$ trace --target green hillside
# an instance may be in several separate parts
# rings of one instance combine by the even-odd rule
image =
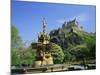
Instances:
[[[63,51],[65,56],[64,58],[64,62],[70,61],[74,61],[87,60],[94,60],[95,63],[96,44],[96,37],[95,33],[89,33],[83,30],[83,27],[79,25],[79,24],[76,20],[76,19],[73,20],[68,22],[64,22],[64,24],[62,24],[62,27],[57,29],[52,30],[50,33],[50,39],[51,37],[50,41],[57,44],[61,47]]]

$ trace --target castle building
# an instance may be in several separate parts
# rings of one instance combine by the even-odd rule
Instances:
[[[83,31],[83,27],[79,25],[79,23],[76,19],[76,18],[70,21],[66,22],[64,22],[64,24],[62,26],[62,28],[66,28],[69,32],[72,31],[74,32]]]

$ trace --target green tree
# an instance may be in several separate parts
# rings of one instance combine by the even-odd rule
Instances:
[[[82,44],[84,45],[77,45],[77,46],[70,49],[71,56],[72,54],[75,58],[74,62],[75,61],[82,61],[82,62],[84,65],[86,60],[87,60],[89,52],[89,50],[86,45],[87,44]]]
[[[53,43],[51,49],[50,50],[53,57],[54,63],[57,64],[62,63],[64,59],[64,55],[63,51],[59,45]]]
[[[11,25],[11,48],[13,49],[22,47],[22,40],[20,36],[19,35],[18,29],[13,25]]]
[[[16,66],[20,65],[20,56],[17,49],[12,49],[11,52],[11,64],[12,66]]]
[[[35,60],[35,50],[32,49],[30,45],[29,47],[22,49],[20,52],[21,64],[28,65],[32,65],[34,60]]]
[[[21,62],[20,57],[20,55],[19,51],[22,46],[22,41],[20,36],[19,35],[18,29],[13,25],[11,25],[11,61],[12,65],[20,65],[20,60]]]
[[[88,49],[89,49],[89,54],[87,55],[91,58],[94,58],[95,60],[96,54],[96,37],[94,36],[86,36],[88,37],[84,37],[86,38],[84,39]]]
[[[65,54],[64,61],[65,62],[71,62],[69,61],[74,60],[72,59],[73,57],[69,51],[65,51],[64,54]]]

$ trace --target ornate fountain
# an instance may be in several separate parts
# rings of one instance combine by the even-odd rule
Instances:
[[[40,32],[38,35],[38,42],[37,43],[33,43],[31,44],[32,48],[32,49],[36,49],[36,58],[34,59],[36,59],[33,63],[32,67],[29,67],[25,68],[27,67],[19,68],[12,69],[12,73],[19,74],[26,74],[27,72],[27,74],[31,73],[35,73],[48,72],[61,71],[66,70],[66,66],[63,64],[54,64],[53,59],[53,57],[50,51],[50,50],[52,46],[52,43],[48,40],[50,40],[50,36],[49,36],[47,32],[46,34],[46,20],[47,19],[43,18],[43,32]]]
[[[36,52],[36,60],[33,64],[33,67],[42,66],[46,65],[53,64],[53,58],[50,52],[50,50],[51,44],[49,40],[50,40],[50,36],[49,36],[47,32],[46,34],[46,21],[44,17],[43,19],[43,32],[40,32],[38,35],[38,42],[37,43],[33,43],[31,44],[33,49],[34,49],[38,50]]]

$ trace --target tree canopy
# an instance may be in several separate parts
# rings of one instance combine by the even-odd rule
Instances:
[[[62,48],[58,45],[53,43],[51,49],[50,50],[53,57],[54,63],[57,64],[62,63],[64,59],[64,54]]]

